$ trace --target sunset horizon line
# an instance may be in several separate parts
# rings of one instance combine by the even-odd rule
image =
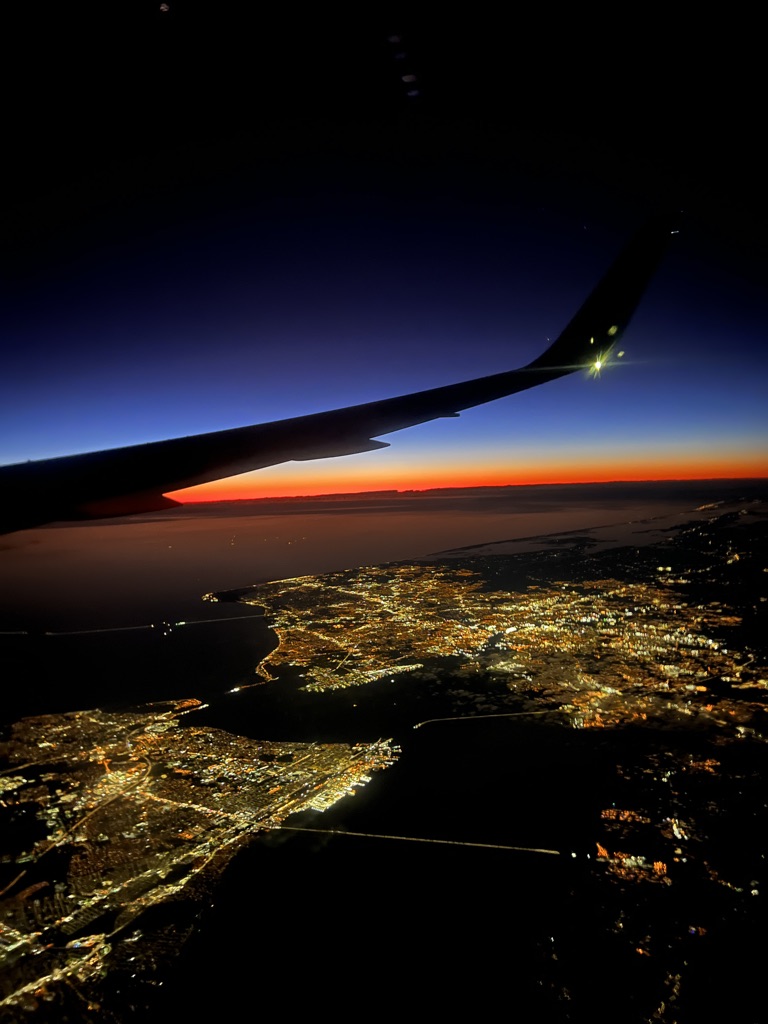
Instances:
[[[507,483],[461,483],[424,487],[375,487],[363,489],[344,489],[342,484],[337,490],[312,490],[299,493],[276,493],[236,496],[173,498],[182,505],[267,501],[299,501],[307,499],[336,498],[395,495],[401,496],[424,495],[432,493],[474,490],[493,490],[519,488],[579,486],[593,486],[649,483],[709,483],[742,481],[751,482],[768,480],[768,473],[747,475],[739,473],[731,475],[718,474],[713,476],[636,476],[603,478],[538,480]]]

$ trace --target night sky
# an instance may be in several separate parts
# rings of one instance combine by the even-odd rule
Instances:
[[[513,32],[490,20],[400,17],[395,7],[348,18],[298,14],[281,22],[235,5],[171,3],[22,11],[10,37],[20,67],[6,130],[11,180],[3,198],[7,245],[0,411],[0,464],[44,458],[268,421],[397,395],[522,366],[562,329],[632,232],[658,207],[683,210],[682,229],[623,340],[624,359],[596,380],[578,374],[443,421],[391,435],[388,451],[312,463],[294,463],[185,493],[190,499],[549,481],[755,476],[768,474],[765,209],[757,26],[743,23],[658,24],[643,14],[631,27],[518,16]]]

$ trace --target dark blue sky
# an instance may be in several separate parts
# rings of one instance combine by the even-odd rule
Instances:
[[[419,23],[395,16],[258,25],[234,8],[145,5],[124,11],[68,13],[17,37],[27,52],[30,80],[45,83],[42,100],[22,90],[11,129],[14,183],[7,198],[10,235],[0,439],[2,463],[218,429],[362,402],[511,368],[527,361],[558,333],[631,233],[655,207],[683,207],[683,229],[624,339],[622,364],[595,381],[575,376],[469,413],[392,436],[390,451],[260,473],[255,494],[537,479],[699,475],[766,472],[766,302],[755,134],[756,72],[747,59],[726,76],[705,59],[717,26],[699,26],[699,46],[675,53],[686,31],[646,24],[610,53],[587,24],[520,24],[517,37],[478,23]],[[741,30],[719,27],[720,54],[735,54]]]

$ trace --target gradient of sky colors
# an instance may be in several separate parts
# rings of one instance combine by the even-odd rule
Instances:
[[[12,224],[19,258],[10,276],[0,386],[0,463],[37,459],[273,420],[396,395],[508,369],[529,361],[560,331],[646,213],[673,198],[689,216],[621,344],[626,356],[596,380],[577,375],[439,422],[392,435],[388,451],[305,464],[294,463],[176,495],[183,500],[533,482],[768,475],[766,297],[757,250],[761,224],[740,220],[753,179],[731,176],[721,193],[725,162],[712,164],[711,114],[695,113],[670,159],[673,119],[665,117],[661,89],[623,95],[627,124],[610,116],[611,93],[589,77],[580,99],[594,102],[586,119],[574,96],[565,102],[540,86],[518,118],[510,120],[508,98],[517,94],[522,72],[506,68],[491,37],[478,28],[461,50],[446,27],[419,27],[396,44],[386,23],[327,28],[314,43],[302,29],[284,33],[256,70],[219,51],[204,22],[162,19],[153,14],[129,26],[144,54],[144,78],[126,83],[123,66],[98,56],[101,88],[114,94],[109,125],[74,99],[89,92],[87,58],[82,82],[65,86],[74,118],[68,129],[48,112],[36,153],[49,167],[22,182]],[[467,77],[467,56],[485,60],[486,85]],[[419,96],[407,97],[400,70],[416,70]],[[208,59],[205,69],[177,42],[176,33]],[[218,29],[229,47],[238,47],[236,24]],[[631,116],[640,109],[658,114],[641,122]],[[337,79],[342,57],[347,85]]]

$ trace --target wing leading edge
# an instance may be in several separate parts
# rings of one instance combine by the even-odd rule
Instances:
[[[468,409],[536,386],[605,361],[630,320],[675,228],[670,216],[652,219],[628,244],[557,339],[537,359],[518,369],[379,401],[289,419],[127,447],[0,467],[0,484],[3,488],[2,533],[60,520],[90,519],[170,508],[180,504],[164,496],[167,492],[294,460],[309,460],[357,453],[389,447],[379,436],[442,417],[453,417]]]

